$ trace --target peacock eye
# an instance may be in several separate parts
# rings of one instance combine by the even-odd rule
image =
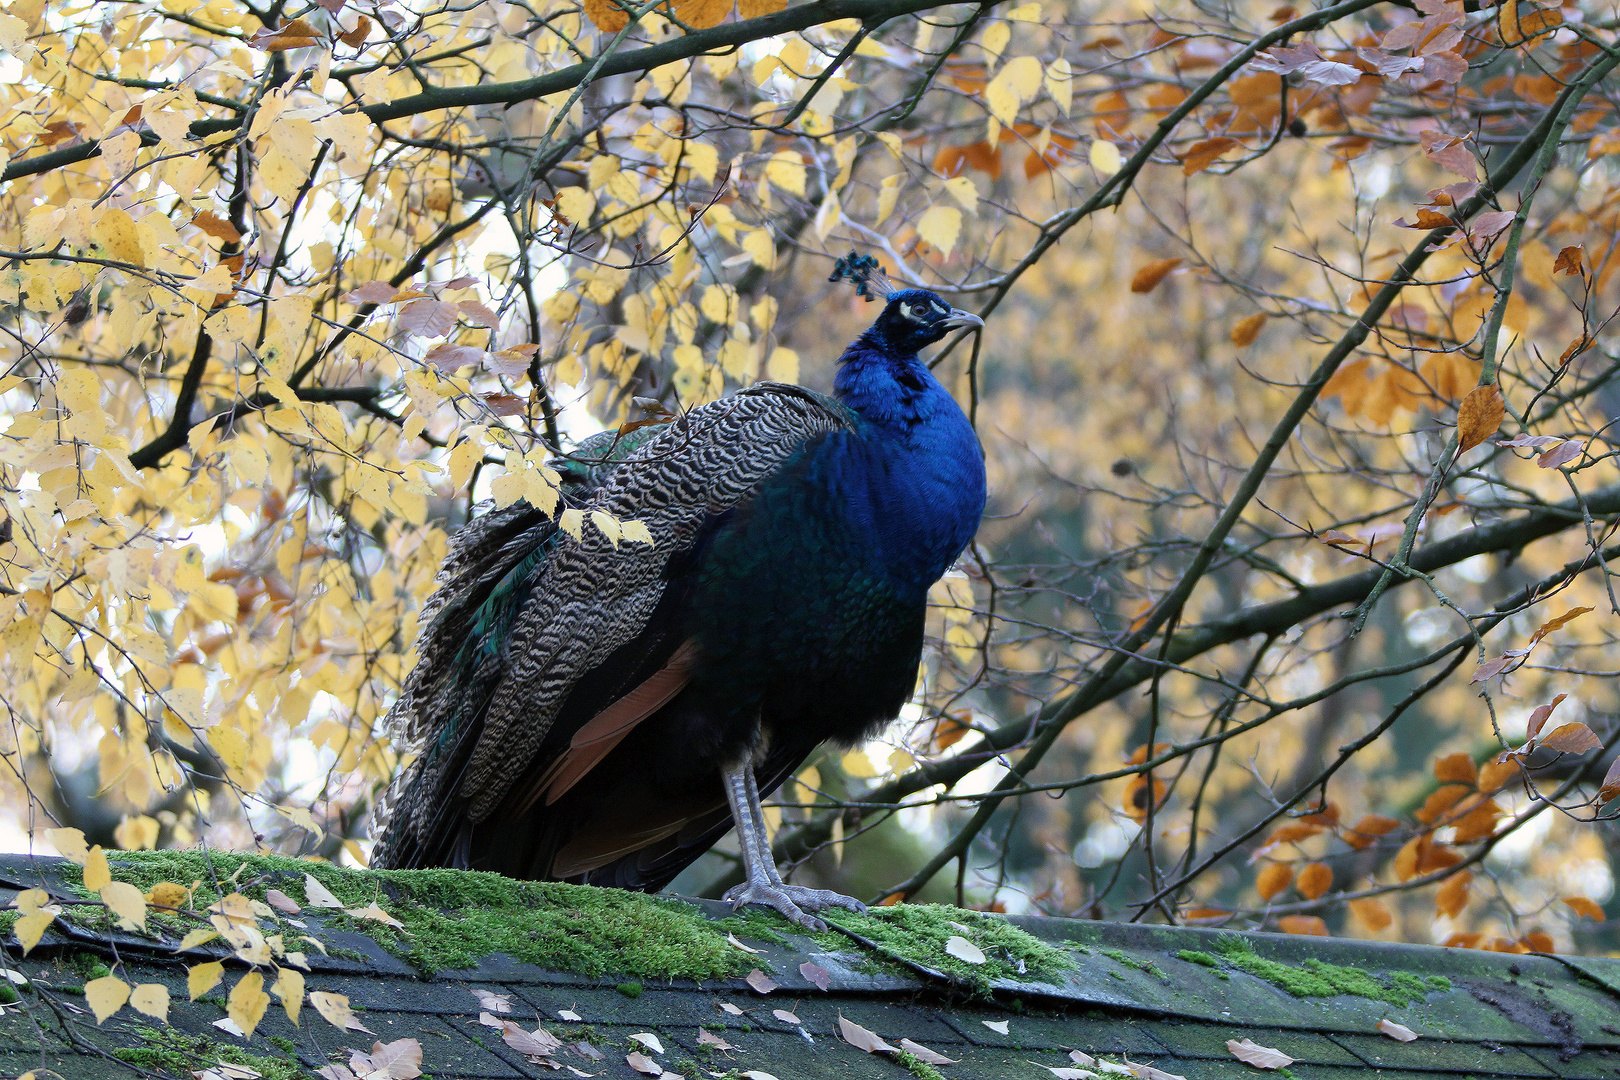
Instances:
[[[900,306],[901,313],[907,320],[916,321],[917,317],[914,309],[912,305],[906,302],[902,302]]]

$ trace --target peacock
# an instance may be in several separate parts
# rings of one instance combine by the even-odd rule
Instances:
[[[923,642],[927,593],[973,538],[987,499],[983,453],[967,417],[917,354],[952,330],[984,324],[926,289],[893,287],[873,258],[850,253],[833,273],[885,304],[873,323],[843,350],[831,398],[792,384],[761,382],[660,424],[594,436],[556,466],[569,504],[646,524],[652,545],[609,536],[591,524],[573,537],[553,517],[521,501],[476,517],[455,536],[422,616],[417,661],[390,716],[395,730],[417,756],[379,803],[375,867],[464,867],[532,880],[560,880],[656,892],[735,826],[747,880],[726,894],[734,905],[765,904],[804,928],[823,928],[813,913],[833,907],[865,910],[850,896],[785,883],[774,862],[761,804],[822,742],[855,745],[897,714],[914,690]]]

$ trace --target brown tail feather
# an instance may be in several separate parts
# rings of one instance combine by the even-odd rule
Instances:
[[[509,812],[512,816],[522,815],[543,798],[547,806],[554,804],[587,774],[639,724],[672,700],[689,683],[696,650],[694,643],[687,641],[676,650],[662,668],[597,714],[575,733],[568,747],[530,784],[516,793]]]

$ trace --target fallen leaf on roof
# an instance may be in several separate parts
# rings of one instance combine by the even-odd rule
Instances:
[[[945,950],[948,954],[970,964],[982,964],[986,962],[986,956],[980,948],[964,937],[958,936],[953,936],[947,939]]]
[[[246,1038],[245,1032],[232,1018],[226,1017],[215,1021],[214,1020],[212,1025],[222,1030],[239,1038]]]
[[[1072,1050],[1069,1054],[1070,1059],[1080,1066],[1089,1067],[1094,1067],[1097,1063],[1096,1059],[1090,1055],[1078,1050]]]
[[[272,907],[289,914],[297,914],[302,910],[301,906],[289,896],[277,889],[267,889],[266,894],[266,902]]]
[[[812,962],[806,962],[800,965],[799,970],[803,977],[824,992],[828,990],[830,983],[830,971]]]
[[[345,909],[345,914],[355,918],[376,921],[396,929],[403,929],[404,924],[379,907],[375,902],[363,908]]]
[[[511,1000],[510,995],[500,995],[481,988],[472,988],[471,992],[476,998],[481,1008],[490,1013],[507,1013],[511,1011]]]
[[[748,974],[745,980],[750,987],[760,994],[768,994],[777,989],[778,985],[773,981],[761,970],[756,968]]]
[[[656,1054],[662,1054],[666,1051],[655,1034],[646,1032],[629,1035],[630,1039],[643,1045]]]
[[[588,1042],[582,1040],[573,1044],[571,1048],[582,1056],[594,1061],[604,1060],[604,1055]]]
[[[370,1053],[351,1052],[349,1067],[368,1080],[383,1080],[412,1080],[422,1075],[420,1067],[423,1055],[419,1041],[413,1038],[406,1038],[385,1044],[379,1041],[374,1044]]]
[[[503,1041],[514,1050],[525,1055],[536,1056],[548,1055],[561,1047],[561,1041],[539,1027],[533,1032],[526,1031],[514,1022],[504,1021],[501,1025]]]
[[[740,1074],[743,1080],[779,1080],[774,1075],[758,1070],[750,1070]]]
[[[925,1046],[909,1039],[901,1039],[900,1048],[911,1054],[919,1060],[930,1065],[945,1065],[957,1063],[957,1059],[950,1059]]]
[[[1226,1045],[1230,1053],[1240,1061],[1257,1068],[1269,1070],[1285,1067],[1293,1063],[1295,1059],[1275,1049],[1258,1045],[1246,1037],[1242,1040],[1227,1040]]]
[[[773,1016],[779,1020],[786,1023],[797,1025],[801,1023],[800,1019],[793,1013],[784,1009],[777,1009],[773,1011]]]
[[[578,1022],[582,1021],[582,1017],[572,1010],[558,1010],[558,1017],[565,1021],[574,1022]]]
[[[651,1076],[658,1077],[664,1074],[662,1067],[639,1052],[632,1052],[626,1056],[626,1063],[638,1072]]]
[[[711,1033],[700,1027],[697,1040],[700,1045],[707,1045],[721,1051],[734,1051],[735,1047],[719,1036]]]
[[[1157,1069],[1150,1065],[1131,1063],[1127,1060],[1125,1064],[1128,1070],[1139,1080],[1187,1080],[1184,1076]]]
[[[719,1002],[719,1008],[728,1015],[739,1016],[744,1015],[743,1010],[731,1003],[727,1002]]]
[[[371,1034],[353,1015],[347,996],[323,991],[309,993],[309,1001],[323,1018],[341,1030],[356,1030]]]
[[[745,944],[736,937],[735,934],[728,933],[727,938],[728,943],[734,947],[748,954],[757,955],[761,954],[762,950],[753,948]]]
[[[843,1039],[851,1045],[868,1053],[886,1052],[891,1053],[896,1052],[897,1048],[887,1043],[871,1031],[846,1019],[840,1013],[839,1018],[839,1030]]]
[[[310,906],[324,908],[342,908],[343,904],[323,885],[311,875],[306,874],[304,881],[306,896],[306,901]]]
[[[230,1063],[221,1061],[214,1064],[204,1071],[193,1075],[210,1080],[217,1078],[221,1080],[250,1080],[257,1077],[262,1077],[263,1073],[249,1066]]]
[[[999,1034],[1009,1034],[1009,1021],[1002,1020],[1000,1021],[982,1021],[983,1026]]]
[[[325,1080],[358,1080],[354,1073],[345,1065],[334,1063],[317,1070],[316,1075]],[[204,1080],[209,1080],[206,1074],[201,1074]]]
[[[575,1076],[583,1078],[592,1078],[600,1074],[587,1073],[571,1065],[565,1067]]]
[[[1094,1080],[1099,1074],[1083,1069],[1064,1066],[1053,1066],[1039,1065],[1050,1072],[1056,1080]],[[1029,1062],[1033,1064],[1040,1064],[1035,1062]]]
[[[486,1011],[480,1011],[477,1022],[482,1025],[494,1028],[498,1030],[503,1029],[506,1022],[501,1018]]]
[[[1403,1042],[1409,1042],[1417,1039],[1418,1035],[1408,1027],[1384,1018],[1378,1025],[1378,1030],[1390,1038]]]

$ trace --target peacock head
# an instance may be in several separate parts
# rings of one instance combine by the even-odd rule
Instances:
[[[852,251],[837,261],[831,281],[845,280],[854,285],[859,295],[868,300],[883,299],[886,305],[868,332],[898,351],[910,354],[942,339],[952,329],[984,326],[983,321],[977,315],[952,307],[936,294],[928,290],[916,288],[896,289],[874,257],[858,255]]]

